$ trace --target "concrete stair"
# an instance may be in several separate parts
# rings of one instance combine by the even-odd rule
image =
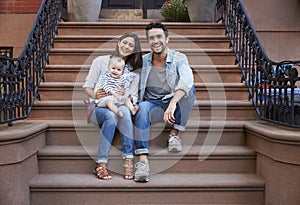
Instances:
[[[190,65],[193,69],[195,82],[203,82],[203,79],[205,79],[205,82],[224,82],[222,83],[240,82],[241,78],[241,72],[237,65]],[[47,65],[47,69],[45,71],[45,82],[49,83],[54,82],[73,82],[77,81],[82,83],[84,79],[88,72],[90,65],[65,65],[63,64],[59,65],[55,65],[49,64],[51,65]]]
[[[38,204],[43,204],[48,205],[53,204],[53,200],[57,204],[63,204],[67,201],[71,204],[99,204],[100,201],[103,204],[144,204],[150,202],[153,204],[224,204],[224,200],[228,204],[243,204],[246,200],[248,204],[262,204],[263,198],[264,182],[259,178],[252,174],[240,175],[242,174],[175,174],[162,174],[154,176],[148,184],[138,184],[131,181],[125,181],[119,176],[113,176],[112,180],[108,182],[100,182],[90,174],[59,174],[39,175],[32,180],[34,183],[31,188],[34,193],[32,200]],[[50,196],[50,200],[44,200]],[[217,185],[213,182],[218,182]]]
[[[72,35],[63,35],[55,37],[55,48],[110,48],[114,48],[117,41],[118,35]],[[168,46],[173,49],[186,48],[212,48],[216,47],[223,48],[228,48],[229,40],[226,35],[186,35],[182,36],[182,35],[171,34],[169,37],[171,41],[169,42]],[[144,49],[148,47],[148,44],[145,35],[140,34],[140,39],[141,45]]]
[[[144,36],[145,25],[149,22],[137,22],[139,21],[131,22],[104,21],[106,22],[94,22],[90,23],[82,22],[83,23],[77,22],[61,22],[59,26],[59,35],[89,35],[87,36],[96,35],[121,35],[126,32],[135,32],[139,33],[140,31]],[[174,23],[168,22],[168,31],[175,34],[180,35],[225,35],[225,26],[221,23],[207,23],[203,24],[195,23],[182,23],[178,22]]]
[[[169,153],[166,148],[169,128],[156,123],[151,129],[150,151],[151,179],[148,183],[136,183],[132,181],[122,180],[122,161],[120,153],[121,142],[117,133],[111,150],[109,167],[114,177],[111,181],[99,181],[92,173],[99,131],[99,127],[85,123],[85,108],[83,100],[87,98],[83,92],[81,86],[90,66],[91,61],[95,56],[111,52],[116,42],[115,38],[125,32],[134,31],[140,33],[143,51],[149,52],[143,30],[147,22],[124,22],[106,21],[93,23],[61,22],[56,40],[50,55],[50,62],[45,71],[45,82],[41,83],[40,90],[41,101],[36,101],[31,113],[29,120],[46,121],[49,125],[46,135],[46,146],[38,152],[39,174],[30,181],[31,205],[44,204],[108,204],[251,204],[255,205],[264,204],[265,190],[265,181],[256,174],[256,152],[248,146],[244,126],[245,121],[257,119],[255,111],[248,99],[248,92],[245,86],[241,81],[241,73],[234,63],[234,54],[230,48],[224,26],[219,23],[166,23],[170,33],[171,47],[186,53],[194,73],[195,85],[197,92],[195,104],[185,132],[181,132],[184,148],[180,153]]]
[[[54,200],[56,204],[63,204],[67,202],[70,204],[99,204],[100,201],[103,204],[144,204],[150,202],[153,204],[224,204],[224,200],[228,204],[243,204],[246,200],[248,204],[261,204],[264,199],[263,193],[264,187],[264,182],[259,178],[253,174],[180,174],[176,173],[170,174],[165,174],[155,175],[148,184],[138,184],[131,181],[126,181],[120,176],[114,176],[110,182],[105,182],[97,180],[90,174],[57,174],[39,175],[33,179],[31,188],[34,193],[31,200],[36,204],[52,205]]]
[[[252,106],[251,102],[247,100],[229,100],[225,101],[217,100],[212,101],[208,100],[196,100],[191,114],[190,118],[194,120],[196,119],[209,120],[252,120],[257,119],[256,115],[255,110]],[[39,120],[46,119],[50,120],[55,119],[63,119],[67,120],[78,119],[85,119],[85,105],[83,100],[47,100],[43,101],[35,102],[30,118],[30,119]]]
[[[196,93],[197,99],[202,100],[208,100],[210,99],[215,100],[219,99],[223,100],[225,96],[227,100],[242,100],[247,98],[249,94],[247,89],[243,83],[225,83],[227,84],[221,83],[195,83],[195,87],[198,92]],[[41,84],[39,91],[40,91],[40,96],[43,101],[50,100],[67,100],[71,99],[76,100],[82,100],[84,93],[82,86],[83,83],[63,82],[46,82]],[[236,92],[240,92],[240,95],[236,95]],[[226,93],[226,96],[221,94]]]
[[[83,48],[54,48],[51,52],[49,58],[51,64],[64,64],[79,65],[77,64],[83,65],[87,64],[87,65],[91,64],[92,60],[96,57],[100,55],[106,55],[111,53],[115,48],[108,49],[102,48],[97,49]],[[191,49],[185,48],[187,49],[178,49],[178,51],[184,52],[187,56],[191,64],[199,64],[201,63],[205,65],[214,64],[219,64],[230,65],[234,62],[235,56],[232,49],[205,49],[197,48]],[[145,53],[151,51],[148,49],[142,49]]]

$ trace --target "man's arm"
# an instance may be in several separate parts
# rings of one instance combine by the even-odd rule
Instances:
[[[185,91],[181,90],[176,90],[175,93],[170,101],[169,105],[164,114],[164,119],[165,123],[172,124],[175,122],[174,111],[175,113],[176,106],[178,102],[182,97],[186,95]]]

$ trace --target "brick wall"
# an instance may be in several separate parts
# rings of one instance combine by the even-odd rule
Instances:
[[[42,0],[0,0],[0,14],[33,14],[37,13],[38,10],[40,6]]]

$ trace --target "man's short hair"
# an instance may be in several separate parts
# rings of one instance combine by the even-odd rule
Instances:
[[[161,28],[164,32],[166,39],[168,36],[168,31],[165,25],[160,22],[151,22],[146,26],[145,31],[146,29],[146,36],[148,40],[148,34],[149,30],[153,29],[154,28]]]

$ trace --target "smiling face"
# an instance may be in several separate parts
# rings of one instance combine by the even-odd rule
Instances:
[[[153,28],[148,31],[148,42],[150,46],[150,49],[156,54],[160,54],[165,52],[167,45],[169,40],[168,37],[166,38],[165,34],[163,30],[164,29],[158,28]]]
[[[134,52],[135,46],[135,40],[131,37],[127,37],[118,42],[118,47],[121,58],[126,57],[130,55]]]
[[[115,66],[113,66],[109,68],[109,70],[111,77],[115,78],[119,78],[124,72],[124,71],[123,67]]]
[[[110,74],[110,76],[117,79],[118,78],[122,75],[124,74],[124,69],[125,63],[122,58],[116,57],[112,57],[114,58],[110,59],[110,62],[108,70]]]

